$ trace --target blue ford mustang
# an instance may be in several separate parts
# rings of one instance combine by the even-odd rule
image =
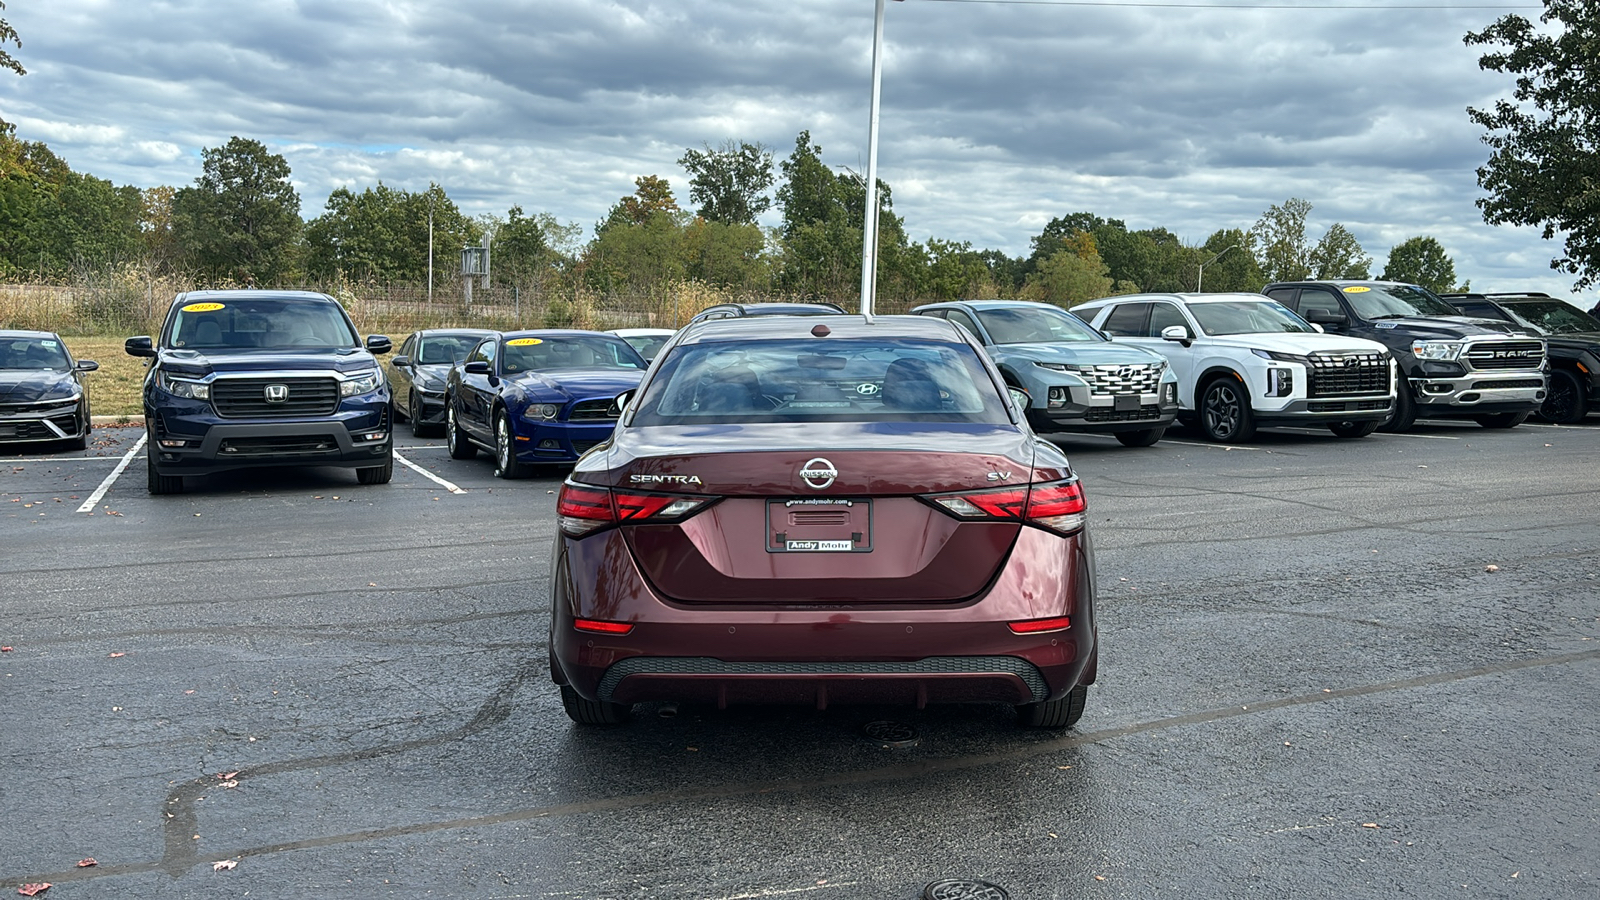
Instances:
[[[446,439],[452,459],[471,459],[480,448],[494,455],[496,477],[515,478],[526,474],[530,465],[571,462],[610,436],[620,413],[614,401],[619,394],[637,387],[648,363],[622,338],[597,332],[570,330],[529,330],[494,334],[481,340],[449,374],[446,390]]]

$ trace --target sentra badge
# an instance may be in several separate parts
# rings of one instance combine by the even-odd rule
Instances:
[[[815,489],[824,489],[830,486],[838,476],[838,471],[831,462],[825,458],[818,457],[810,460],[803,464],[799,472],[800,478],[809,486]]]
[[[635,474],[630,476],[630,482],[636,484],[664,484],[699,485],[703,483],[698,475],[671,475]]]

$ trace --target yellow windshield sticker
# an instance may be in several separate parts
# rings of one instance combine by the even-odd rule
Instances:
[[[1342,289],[1346,293],[1360,293],[1369,292],[1371,289],[1367,286],[1349,286]]]
[[[198,313],[218,311],[224,308],[224,304],[213,302],[201,302],[187,305],[181,308],[183,312]]]
[[[507,341],[507,346],[529,346],[541,344],[543,340],[535,338],[520,338]]]

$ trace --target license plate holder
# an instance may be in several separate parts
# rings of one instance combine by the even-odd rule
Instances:
[[[784,498],[767,500],[766,550],[770,553],[863,553],[872,551],[872,506],[870,498]]]
[[[1141,408],[1141,399],[1139,395],[1133,394],[1119,394],[1114,396],[1114,411],[1118,412],[1137,411]]]

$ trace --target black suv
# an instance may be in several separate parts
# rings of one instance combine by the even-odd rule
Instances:
[[[1505,321],[1467,317],[1427,289],[1415,285],[1369,280],[1327,280],[1268,284],[1262,292],[1327,331],[1376,341],[1388,347],[1401,371],[1393,414],[1382,430],[1396,432],[1408,430],[1417,418],[1467,418],[1487,428],[1513,428],[1539,408],[1546,395],[1546,348],[1544,340],[1528,329]]]
[[[355,468],[361,484],[388,484],[393,472],[391,394],[374,355],[390,352],[391,341],[377,334],[362,342],[348,314],[333,298],[315,292],[231,290],[184,293],[176,298],[155,341],[147,335],[126,340],[126,353],[150,359],[143,390],[148,442],[148,489],[153,495],[182,492],[184,476],[257,466],[315,465]]]
[[[1565,301],[1537,291],[1511,293],[1460,293],[1439,295],[1465,315],[1508,322],[1530,329],[1544,336],[1547,343],[1550,366],[1548,391],[1539,415],[1548,421],[1565,424],[1580,423],[1600,402],[1600,320]]]

